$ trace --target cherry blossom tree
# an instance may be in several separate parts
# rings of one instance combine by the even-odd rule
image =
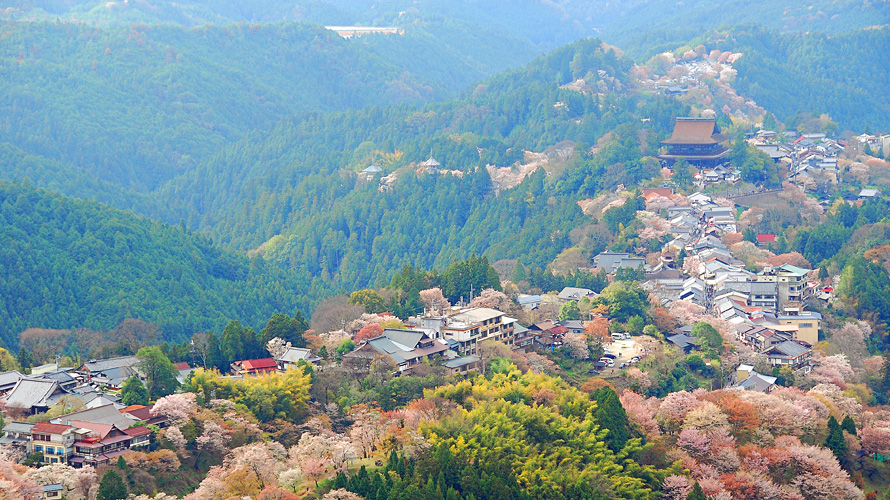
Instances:
[[[423,303],[425,308],[429,310],[433,310],[442,311],[448,308],[451,304],[444,296],[442,290],[438,287],[427,289],[419,292],[421,302]]]
[[[630,420],[640,426],[648,439],[654,439],[660,436],[661,432],[654,417],[657,400],[654,398],[647,399],[633,391],[626,390],[619,396],[620,401],[626,412]]]
[[[513,308],[513,303],[507,295],[502,292],[490,288],[481,290],[481,293],[470,302],[469,307],[479,307],[490,308],[502,311],[507,311]]]
[[[97,482],[97,476],[94,468],[89,466],[84,467],[79,470],[65,464],[49,464],[38,468],[26,470],[25,476],[38,484],[53,484],[57,483],[61,484],[65,490],[65,497],[74,500],[80,500],[89,498],[91,489]]]
[[[663,430],[670,433],[677,431],[682,426],[683,420],[688,412],[702,403],[690,393],[686,391],[678,391],[667,395],[660,404],[656,413],[656,418],[659,422]]]
[[[662,487],[663,498],[667,500],[685,500],[689,492],[692,488],[692,484],[690,483],[689,479],[684,476],[674,475],[670,475],[665,478]]]
[[[182,433],[179,428],[180,427],[170,427],[164,430],[161,436],[164,439],[168,441],[178,450],[184,451],[188,443],[187,439],[185,437]]]
[[[291,342],[286,342],[282,339],[278,337],[274,337],[267,342],[265,347],[272,357],[277,359],[281,357],[291,346]]]
[[[205,422],[202,435],[196,438],[196,443],[199,449],[211,453],[223,453],[226,451],[231,438],[229,430],[219,423],[211,420]]]
[[[890,422],[884,422],[885,427],[866,427],[860,430],[861,446],[863,451],[871,454],[875,453],[890,454]]]
[[[180,394],[172,394],[159,399],[151,409],[151,414],[154,416],[162,415],[167,417],[169,424],[175,426],[181,425],[190,419],[195,413],[197,409],[196,398],[196,394],[192,393],[182,393]]]
[[[340,488],[329,492],[322,497],[322,500],[363,500],[363,498],[357,495],[342,488]]]
[[[590,351],[588,346],[586,337],[582,334],[568,333],[564,338],[564,344],[569,350],[571,357],[575,359],[588,359],[590,356]]]

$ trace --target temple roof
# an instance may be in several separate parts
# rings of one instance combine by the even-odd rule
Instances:
[[[717,132],[715,119],[695,118],[677,118],[672,136],[669,139],[662,141],[662,144],[674,144],[678,145],[697,144],[716,144],[717,142],[711,137]]]

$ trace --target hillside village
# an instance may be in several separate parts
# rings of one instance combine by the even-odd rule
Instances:
[[[890,29],[876,4],[802,6],[633,3],[614,18],[635,18],[619,48],[584,33],[602,30],[597,17],[615,7],[570,1],[503,10],[474,1],[371,4],[362,16],[330,1],[236,5],[184,2],[90,4],[76,0],[65,5],[13,6],[1,11],[0,68],[4,68],[0,156],[0,500],[890,500],[890,134],[886,134],[886,70],[861,75],[852,69],[879,67]],[[672,21],[693,11],[736,24],[643,28],[641,10]],[[764,28],[756,16],[782,18]]]

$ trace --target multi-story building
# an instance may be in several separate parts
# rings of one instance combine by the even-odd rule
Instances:
[[[777,307],[772,311],[779,311],[787,305],[800,304],[806,283],[806,277],[810,270],[804,269],[788,264],[765,269],[755,276],[755,281],[759,283],[775,283],[777,288]]]
[[[76,430],[73,426],[61,424],[54,424],[45,422],[41,422],[34,425],[31,429],[30,441],[28,447],[29,453],[42,453],[44,463],[52,464],[57,463],[67,463],[74,450],[74,446],[77,436]]]
[[[512,345],[514,341],[514,329],[515,319],[507,318],[503,312],[488,308],[469,308],[447,317],[441,329],[444,339],[453,340],[458,343],[458,351],[461,355],[476,354],[478,342],[489,340],[500,341],[508,345]]]

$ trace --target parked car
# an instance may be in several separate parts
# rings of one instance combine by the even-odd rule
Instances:
[[[593,375],[599,375],[601,372],[599,370],[595,369],[591,369],[586,373]]]
[[[605,353],[603,356],[603,358],[615,359],[618,357],[614,354],[610,353]]]
[[[615,366],[615,365],[614,361],[610,360],[609,361],[606,365],[607,367],[611,368]]]
[[[628,366],[628,362],[622,362],[619,366],[620,369],[623,369],[627,367]]]

